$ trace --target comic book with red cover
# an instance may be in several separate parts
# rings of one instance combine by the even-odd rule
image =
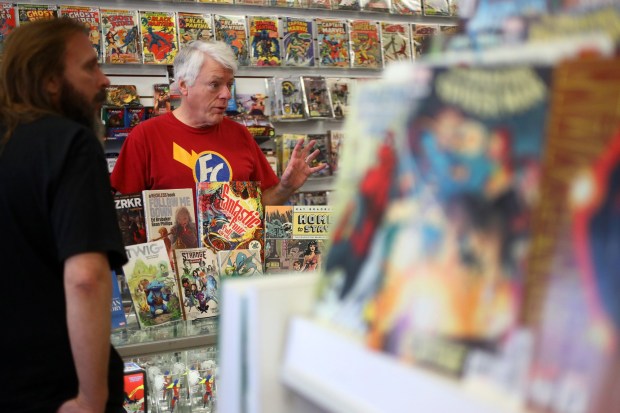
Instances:
[[[178,25],[179,49],[181,49],[190,42],[196,40],[210,41],[213,37],[213,30],[212,17],[210,14],[200,13],[177,12]]]
[[[215,40],[224,41],[232,48],[234,53],[237,58],[239,65],[244,66],[249,66],[248,37],[246,23],[246,17],[238,15],[226,15],[216,14],[214,17]]]
[[[98,62],[103,63],[103,57],[101,41],[100,16],[99,8],[95,7],[77,6],[60,5],[59,12],[60,17],[68,17],[81,22],[85,24],[88,30],[89,38],[98,57]]]
[[[143,54],[143,63],[148,64],[160,64],[171,65],[178,51],[177,34],[175,16],[175,12],[151,11],[139,11],[140,25],[140,30]]]
[[[58,17],[58,5],[32,4],[25,4],[19,3],[17,9],[18,7],[18,15],[19,25],[26,24],[33,21],[40,20],[53,19]]]
[[[382,48],[379,36],[379,26],[377,22],[369,20],[350,20],[349,26],[351,53],[351,65],[355,68],[369,68],[374,69],[382,67],[382,59],[381,52]]]
[[[133,63],[142,63],[140,39],[140,31],[138,25],[138,13],[134,10],[127,10],[105,9],[100,9],[103,42],[104,62],[116,64]]]
[[[242,181],[231,181],[229,182],[198,182],[196,190],[199,236],[202,247],[206,247],[215,252],[226,250],[247,249],[259,252],[262,257],[263,243],[263,208],[261,200],[261,190],[258,182]]]
[[[2,53],[3,48],[3,44],[5,40],[7,35],[15,28],[17,23],[16,14],[16,5],[12,3],[0,3],[0,53]]]
[[[276,17],[260,16],[248,16],[250,57],[250,64],[253,66],[279,66],[281,63],[280,48],[280,40],[279,19]]]
[[[620,410],[617,386],[620,375],[620,301],[617,296],[620,289],[620,229],[620,111],[620,58],[605,60],[600,59],[580,60],[559,64],[554,74],[547,142],[541,177],[541,199],[533,217],[533,236],[528,265],[524,319],[535,330],[535,347],[529,379],[528,404],[530,411],[550,413],[600,413]]]

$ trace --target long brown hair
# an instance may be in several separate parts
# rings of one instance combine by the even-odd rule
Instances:
[[[4,134],[0,140],[0,153],[18,124],[32,121],[46,114],[61,113],[59,109],[45,88],[50,79],[63,76],[65,68],[65,55],[67,42],[77,33],[86,33],[85,27],[82,23],[66,18],[60,18],[51,20],[42,20],[29,23],[14,29],[7,37],[0,65],[0,120],[6,129]]]

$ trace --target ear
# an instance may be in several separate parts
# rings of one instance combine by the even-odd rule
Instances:
[[[45,87],[47,92],[54,98],[58,96],[62,87],[62,82],[59,76],[51,76],[46,80]]]
[[[188,90],[189,86],[184,78],[178,81],[178,87],[181,95],[183,96],[187,96],[188,94]]]

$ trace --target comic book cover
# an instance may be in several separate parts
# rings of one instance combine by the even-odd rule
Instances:
[[[430,52],[431,46],[432,37],[436,34],[440,27],[436,25],[430,25],[412,24],[412,40],[414,56],[414,59],[418,57],[426,54]]]
[[[328,256],[324,263],[326,277],[318,313],[360,335],[372,349],[380,349],[403,361],[433,368],[455,376],[461,374],[468,352],[474,349],[496,350],[519,321],[526,254],[529,244],[529,220],[538,195],[538,180],[548,102],[550,68],[518,66],[502,68],[414,67],[399,81],[393,78],[357,86],[355,100],[362,105],[350,116],[346,149],[351,148],[337,187],[339,204],[335,209],[337,225],[333,229]]]
[[[232,181],[228,182],[197,182],[197,197],[198,223],[201,246],[209,248],[214,252],[226,250],[248,249],[262,254],[263,238],[263,208],[261,200],[261,191],[258,182]]]
[[[449,0],[423,0],[423,14],[426,16],[450,16],[450,7]]]
[[[257,16],[248,16],[250,55],[250,64],[253,66],[278,66],[281,64],[279,27],[279,20],[277,17]]]
[[[42,20],[53,19],[58,17],[58,5],[32,4],[26,4],[20,3],[17,5],[18,9],[18,15],[19,25],[27,24],[27,23],[38,20]]]
[[[330,92],[327,86],[326,79],[321,76],[301,76],[302,83],[301,83],[304,94],[304,100],[306,117],[311,118],[333,118],[334,114]]]
[[[268,5],[276,7],[282,7],[303,8],[307,8],[308,6],[308,0],[267,0]]]
[[[389,13],[391,9],[391,0],[360,0],[360,9],[363,11],[372,11],[376,12]]]
[[[336,78],[332,77],[325,78],[329,90],[335,117],[338,118],[344,118],[348,115],[350,108],[350,96],[355,87],[357,81],[355,78],[343,77]]]
[[[183,316],[178,293],[178,286],[175,274],[171,267],[169,258],[164,241],[161,240],[128,246],[124,247],[129,261],[122,267],[130,293],[140,328],[145,328],[165,324],[173,321],[182,320]]]
[[[218,262],[220,269],[220,278],[229,278],[259,276],[263,276],[263,267],[260,250],[251,249],[235,249],[233,250],[223,250],[217,252]]]
[[[213,37],[213,26],[211,14],[203,13],[197,13],[177,12],[178,26],[178,37],[179,49],[181,49],[190,42],[196,40],[210,41]]]
[[[140,25],[140,32],[142,44],[143,56],[143,63],[148,64],[162,64],[171,65],[178,51],[178,47],[176,25],[174,12],[152,11],[139,11]]]
[[[321,271],[321,255],[326,253],[325,247],[327,243],[331,221],[331,207],[327,206],[284,206],[266,207],[265,224],[266,228],[265,241],[265,273],[294,272],[304,272]]]
[[[62,17],[68,17],[82,22],[86,25],[92,45],[97,54],[99,63],[103,62],[102,44],[100,24],[100,17],[99,8],[95,7],[69,6],[65,5],[59,5],[59,15]]]
[[[172,110],[171,106],[170,85],[167,83],[159,83],[153,85],[153,90],[154,104],[152,116],[156,116],[170,112]]]
[[[137,92],[137,88],[136,85],[110,85],[105,88],[106,94],[106,98],[104,104],[107,106],[119,107],[130,106],[136,106],[140,104],[139,96]]]
[[[112,291],[111,314],[111,329],[114,330],[126,326],[127,322],[125,312],[123,307],[120,289],[119,284],[119,280],[115,271],[113,269],[111,272],[112,284]]]
[[[308,2],[308,8],[323,9],[332,9],[332,0],[307,0]]]
[[[312,20],[303,18],[293,17],[282,17],[283,33],[283,60],[285,66],[308,67],[312,67],[315,65],[314,56],[313,27]]]
[[[249,66],[249,57],[247,41],[247,37],[246,20],[245,16],[224,15],[216,14],[214,18],[215,39],[217,40],[226,42],[233,50],[240,66]]]
[[[234,0],[198,0],[199,3],[212,3],[229,4],[233,4],[234,2]]]
[[[281,170],[279,176],[285,170],[287,166],[295,146],[299,140],[306,140],[306,134],[297,134],[285,133],[280,136],[278,148],[279,152],[279,163],[281,166]]]
[[[234,0],[234,4],[247,5],[265,6],[267,1],[268,0]]]
[[[360,9],[360,0],[332,0],[332,7],[333,9],[342,10],[346,10],[359,11]]]
[[[351,65],[355,68],[370,68],[374,69],[382,67],[381,45],[379,37],[379,28],[378,23],[370,20],[350,20],[349,26],[351,53]]]
[[[180,296],[184,317],[184,319],[189,321],[204,318],[213,317],[219,315],[219,288],[220,284],[218,263],[216,254],[207,248],[188,248],[184,249],[178,249],[174,251],[175,261],[175,266],[178,270],[178,280],[180,288]]]
[[[383,64],[385,66],[392,62],[401,61],[412,61],[411,42],[411,32],[409,24],[385,22],[381,22],[381,29]]]
[[[344,20],[334,19],[316,19],[317,41],[317,46],[319,54],[319,67],[337,67],[346,68],[350,67],[349,43],[348,28],[347,24]]]
[[[528,410],[535,412],[558,413],[598,413],[619,411],[620,404],[615,390],[619,379],[620,356],[617,345],[620,334],[620,302],[617,297],[619,284],[617,251],[620,215],[617,199],[620,170],[620,71],[620,59],[605,59],[578,60],[559,64],[554,73],[547,141],[541,173],[541,198],[532,218],[532,247],[529,254],[524,310],[524,321],[535,329],[535,347],[529,377]]]
[[[121,233],[124,246],[127,246],[147,242],[144,207],[143,200],[141,191],[136,193],[120,194],[114,194],[114,200],[118,222]]]
[[[16,5],[13,3],[0,3],[0,53],[2,53],[4,41],[5,41],[6,37],[16,26],[17,21],[16,16]]]
[[[138,22],[138,13],[134,10],[123,10],[103,9],[100,9],[103,42],[104,62],[117,64],[134,63],[142,63],[141,49]]]
[[[301,84],[301,79],[298,77],[290,77],[286,78],[275,78],[275,92],[276,108],[277,112],[276,117],[280,120],[299,120],[304,119],[304,103],[303,90]]]
[[[393,14],[404,15],[422,15],[422,0],[391,0],[391,11]]]
[[[319,155],[311,161],[311,166],[314,167],[325,165],[324,169],[321,170],[310,175],[312,177],[320,177],[329,176],[332,174],[331,167],[330,150],[329,135],[325,133],[326,134],[308,134],[306,140],[306,145],[312,141],[316,142],[313,148],[314,150],[319,149]]]
[[[142,191],[145,213],[146,233],[148,241],[163,240],[167,249],[171,263],[174,263],[174,250],[178,249],[199,247],[195,213],[193,189],[189,188],[166,190],[146,190]]]
[[[344,130],[329,130],[330,155],[330,159],[331,163],[330,166],[333,174],[337,173],[339,166],[339,161],[342,145],[344,138]]]

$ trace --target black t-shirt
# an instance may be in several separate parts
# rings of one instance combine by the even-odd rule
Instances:
[[[0,403],[3,411],[20,412],[55,411],[61,403],[77,394],[77,378],[68,337],[63,279],[63,263],[68,257],[85,252],[106,252],[112,268],[118,268],[127,261],[114,209],[106,163],[101,145],[90,130],[72,121],[58,117],[49,116],[18,127],[0,155],[0,195],[1,245],[0,276],[2,280],[4,365],[8,367],[0,377],[3,399]],[[110,378],[110,402],[123,403],[122,361],[115,350],[111,347]],[[0,127],[0,137],[5,129]]]

